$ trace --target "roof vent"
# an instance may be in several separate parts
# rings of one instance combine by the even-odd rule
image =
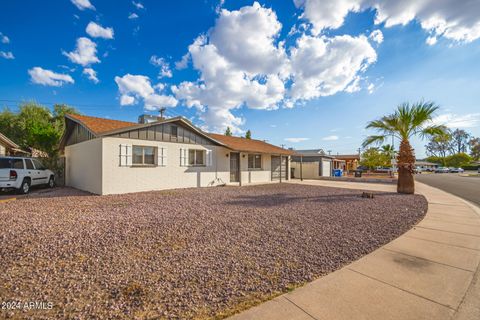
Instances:
[[[156,116],[152,115],[143,114],[138,117],[138,123],[143,124],[151,123],[156,122],[163,120],[161,117]]]

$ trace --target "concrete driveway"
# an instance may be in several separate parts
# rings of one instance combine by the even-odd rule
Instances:
[[[464,176],[454,173],[447,173],[443,174],[419,174],[415,176],[415,180],[423,183],[440,189],[458,196],[477,205],[480,205],[480,176]]]

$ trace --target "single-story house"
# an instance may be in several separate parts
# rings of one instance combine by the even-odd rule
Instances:
[[[243,185],[288,180],[290,156],[294,152],[258,140],[207,133],[198,128],[183,117],[178,117],[138,123],[113,120],[94,117],[69,114],[65,116],[66,128],[61,140],[60,147],[65,157],[65,185],[98,194],[117,194],[155,190],[222,185]]]
[[[343,162],[342,167],[338,168],[341,169],[345,172],[350,172],[356,170],[359,165],[360,161],[360,155],[358,154],[346,154],[342,155],[335,155],[334,158],[340,162]]]
[[[24,155],[29,154],[25,151],[21,150],[19,146],[11,140],[1,133],[0,134],[0,156]]]
[[[334,157],[326,154],[322,149],[313,149],[309,150],[295,150],[295,154],[291,158],[291,172],[292,178],[313,179],[317,179],[320,177],[328,177],[333,175],[332,171],[334,168]]]
[[[415,167],[420,168],[425,170],[428,169],[434,169],[440,166],[438,165],[440,164],[421,160],[416,160],[415,165]]]

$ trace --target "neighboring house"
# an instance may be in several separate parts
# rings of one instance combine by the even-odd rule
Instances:
[[[292,178],[313,179],[318,179],[319,177],[332,176],[332,171],[335,167],[334,160],[333,156],[326,155],[322,149],[314,149],[312,150],[295,150],[295,154],[291,157]]]
[[[440,166],[438,165],[440,164],[421,160],[416,160],[415,165],[415,167],[420,168],[424,170],[429,169],[434,169]]]
[[[342,167],[339,168],[348,173],[349,172],[356,170],[359,165],[360,161],[360,155],[356,154],[349,154],[351,155],[345,154],[347,155],[335,155],[334,158],[340,162],[343,162]]]
[[[225,184],[242,185],[253,183],[263,183],[288,179],[289,157],[294,152],[261,141],[206,133],[182,117],[166,119],[159,118],[157,122],[138,123],[119,121],[79,115],[65,115],[66,129],[62,137],[60,147],[64,152],[66,163],[66,185],[98,194],[117,194],[144,191],[178,188],[212,186]]]
[[[7,156],[22,155],[26,155],[29,154],[25,151],[21,150],[19,146],[4,135],[0,132],[0,156]]]

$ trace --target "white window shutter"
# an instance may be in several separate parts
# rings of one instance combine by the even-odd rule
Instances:
[[[120,144],[119,147],[119,165],[122,166],[131,166],[132,164],[132,145],[124,144]]]
[[[166,148],[162,147],[159,147],[157,151],[158,152],[157,163],[158,166],[166,166],[167,164],[167,157],[166,152],[167,152]]]
[[[213,150],[211,150],[207,149],[206,152],[206,165],[208,166],[212,166],[212,160],[213,160],[212,158]]]
[[[119,166],[126,166],[126,149],[124,144],[120,144],[119,147]]]
[[[132,166],[132,145],[128,144],[126,144],[126,166]]]
[[[180,148],[180,166],[186,166],[186,149],[182,148]]]

